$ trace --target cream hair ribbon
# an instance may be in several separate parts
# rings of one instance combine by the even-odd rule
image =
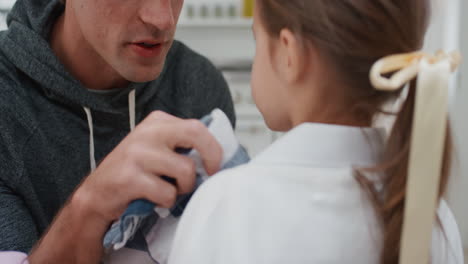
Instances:
[[[371,69],[370,78],[372,84],[377,90],[388,91],[394,91],[401,88],[417,77],[416,97],[410,151],[406,195],[400,253],[400,264],[430,264],[430,253],[432,233],[438,202],[438,196],[448,117],[448,94],[450,74],[455,71],[461,62],[461,55],[457,52],[449,53],[439,52],[434,55],[419,52],[389,56],[377,61]],[[393,73],[392,77],[388,78],[381,75]]]

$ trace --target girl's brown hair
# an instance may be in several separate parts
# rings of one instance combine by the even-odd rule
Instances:
[[[374,89],[369,80],[369,72],[373,64],[379,59],[388,55],[415,51],[421,49],[428,23],[430,10],[430,0],[261,0],[257,0],[262,24],[272,38],[278,37],[282,29],[287,28],[303,39],[313,44],[324,58],[333,65],[346,89],[345,94],[349,94],[349,104],[346,109],[352,112],[364,122],[370,125],[378,113],[382,113],[383,104],[400,96],[402,90],[395,92],[382,92]],[[383,175],[380,181],[383,185],[377,192],[372,181],[362,175],[364,173],[357,173],[357,179],[370,195],[382,223],[384,240],[380,263],[398,263],[402,226],[410,142],[414,104],[416,93],[414,80],[408,89],[408,94],[397,115],[395,123],[388,139],[384,155],[383,163],[372,169],[378,175]],[[442,196],[449,178],[450,146],[450,133],[447,133],[439,196]]]

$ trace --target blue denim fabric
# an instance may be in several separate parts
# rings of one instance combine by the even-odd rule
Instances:
[[[157,263],[148,251],[148,246],[145,237],[151,229],[157,222],[160,217],[154,210],[156,205],[146,200],[137,200],[132,202],[118,221],[114,223],[106,234],[104,238],[103,244],[106,249],[116,245],[125,243],[125,247],[147,252],[152,259]],[[229,169],[247,163],[250,159],[245,149],[239,145],[235,155],[228,161],[223,164],[221,170]],[[180,217],[194,192],[188,194],[179,196],[174,206],[169,210],[172,216],[176,217]],[[196,182],[196,190],[204,181],[204,175],[197,175]],[[209,115],[201,120],[208,127],[213,119]],[[179,150],[179,153],[187,154],[192,150]],[[165,179],[171,182],[171,179],[166,177]]]

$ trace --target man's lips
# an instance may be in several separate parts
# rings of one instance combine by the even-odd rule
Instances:
[[[142,40],[134,41],[133,40],[132,44],[140,44],[150,46],[152,46],[164,43],[168,41],[153,39],[140,39]]]
[[[143,41],[138,41],[130,43],[130,46],[135,53],[140,56],[146,58],[153,58],[159,56],[162,52],[166,42],[157,41],[153,40],[141,40]]]

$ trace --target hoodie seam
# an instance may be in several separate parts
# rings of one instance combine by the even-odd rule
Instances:
[[[38,126],[36,126],[30,133],[24,142],[21,148],[20,155],[22,157],[26,156],[24,154],[25,151],[24,150],[26,146],[27,146],[29,141],[30,141],[37,130],[38,128]],[[21,176],[21,180],[22,180],[26,177],[25,174],[26,169],[25,168],[24,157],[21,162],[22,164],[21,169],[21,173],[18,174]]]
[[[38,129],[39,125],[37,123],[33,126],[29,126],[28,124],[35,124],[34,120],[30,118],[21,111],[14,111],[8,108],[10,108],[11,104],[4,104],[8,106],[6,107],[2,107],[2,112],[10,114],[13,117],[18,116],[19,120],[17,118],[13,118],[18,121],[21,125],[22,124],[30,131],[28,137],[29,138],[34,131]],[[16,83],[15,80],[11,79],[8,75],[4,75],[0,81],[0,82],[4,82],[4,80],[9,80],[13,84],[9,85],[4,85],[7,87],[11,87],[4,92],[12,94],[7,98],[19,98],[19,100],[14,100],[17,104],[17,106],[21,109],[23,109],[24,104],[20,102],[22,101],[20,100],[27,100],[21,95],[15,92],[15,90],[19,89],[22,87]]]
[[[26,172],[24,158],[24,149],[25,147],[32,138],[32,137],[37,129],[35,129],[31,132],[30,132],[26,139],[25,138],[24,142],[21,146],[18,154],[21,158],[21,160],[17,161],[16,160],[18,171],[14,174],[19,178],[11,178],[15,176],[10,175],[6,175],[6,177],[1,177],[2,180],[8,180],[13,183],[11,187],[14,189],[17,189],[17,185],[24,181],[25,179],[27,180],[25,173]]]

